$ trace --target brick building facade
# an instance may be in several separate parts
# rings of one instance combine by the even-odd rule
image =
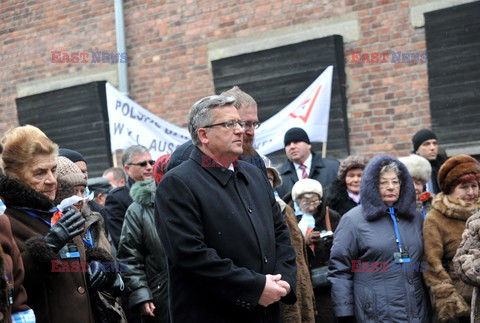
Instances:
[[[192,103],[203,96],[215,93],[212,61],[334,35],[342,35],[345,77],[346,112],[350,153],[368,155],[383,152],[405,155],[411,150],[411,135],[423,127],[439,129],[432,120],[433,107],[429,93],[430,58],[416,61],[414,55],[420,58],[428,52],[425,25],[425,13],[472,4],[470,0],[351,0],[337,1],[285,0],[145,1],[125,0],[124,10],[128,63],[129,94],[132,99],[159,116],[180,126],[185,126],[187,113]],[[106,80],[118,86],[117,64],[92,62],[92,52],[117,53],[114,8],[113,1],[40,0],[35,1],[8,1],[0,4],[0,78],[1,82],[0,109],[0,136],[10,127],[19,124],[16,99],[100,80]],[[446,147],[453,153],[463,152],[479,154],[480,143],[472,139],[462,143],[457,141]],[[70,54],[76,52],[89,54],[85,63],[55,63],[61,56],[54,51]],[[407,54],[406,58],[401,58],[400,54]]]

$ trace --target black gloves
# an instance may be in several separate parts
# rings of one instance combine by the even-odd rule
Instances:
[[[355,323],[356,321],[354,316],[346,316],[342,317],[337,317],[339,323]]]
[[[48,246],[56,253],[58,253],[62,247],[74,237],[82,233],[84,229],[83,226],[85,222],[80,212],[75,212],[75,210],[71,209],[63,215],[53,227],[49,231],[45,236],[46,241]]]
[[[99,290],[103,290],[111,286],[106,286],[107,280],[107,276],[105,272],[105,270],[100,261],[92,260],[90,263],[88,270],[89,277],[88,286],[91,291]]]

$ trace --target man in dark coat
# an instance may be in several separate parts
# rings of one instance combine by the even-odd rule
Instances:
[[[431,177],[430,178],[426,185],[426,191],[427,191],[435,195],[441,191],[439,187],[437,179],[439,170],[447,158],[443,152],[439,154],[439,148],[436,135],[431,130],[427,129],[422,129],[417,132],[412,138],[413,148],[413,153],[421,156],[425,158],[430,162],[432,169]]]
[[[133,201],[129,194],[131,186],[137,181],[142,181],[146,179],[153,178],[153,166],[155,161],[153,160],[149,151],[146,147],[139,145],[135,145],[126,149],[122,156],[122,164],[128,176],[127,182],[125,186],[118,187],[112,190],[107,197],[104,210],[107,217],[107,228],[112,240],[113,245],[117,250],[126,211]]]
[[[286,133],[284,138],[285,150],[288,160],[279,170],[282,177],[282,185],[277,190],[280,197],[284,197],[286,194],[290,193],[293,186],[299,179],[308,178],[316,179],[321,183],[323,187],[328,187],[337,177],[338,168],[340,164],[338,160],[323,158],[311,151],[311,146],[309,138],[306,132],[300,128],[291,128]]]
[[[167,173],[160,183],[156,193],[155,208],[156,227],[166,252],[169,272],[169,314],[172,322],[280,322],[279,300],[289,303],[296,302],[294,288],[296,281],[295,251],[290,243],[289,234],[267,178],[257,167],[237,159],[242,153],[243,136],[246,125],[233,105],[234,97],[212,96],[202,99],[193,105],[188,118],[188,127],[195,146],[189,159]]]

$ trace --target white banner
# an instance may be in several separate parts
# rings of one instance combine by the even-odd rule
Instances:
[[[326,142],[328,135],[328,128],[333,70],[333,66],[329,66],[312,84],[293,101],[283,109],[263,123],[255,133],[255,138],[254,147],[260,155],[266,155],[284,148],[284,135],[290,128],[297,127],[304,129],[308,135],[311,142]]]
[[[106,82],[107,111],[108,110],[110,137],[112,153],[119,149],[123,150],[133,145],[139,144],[148,148],[152,156],[155,160],[162,155],[173,152],[177,146],[185,142],[191,138],[187,129],[181,128],[162,119],[145,109],[129,98],[121,93],[110,84]]]

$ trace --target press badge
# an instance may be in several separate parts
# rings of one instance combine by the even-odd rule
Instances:
[[[404,263],[408,263],[411,261],[408,252],[404,251],[405,252],[394,252],[394,257],[395,263],[400,264]]]
[[[59,254],[61,259],[67,259],[80,258],[80,254],[78,250],[78,247],[73,243],[68,243],[60,250]]]

